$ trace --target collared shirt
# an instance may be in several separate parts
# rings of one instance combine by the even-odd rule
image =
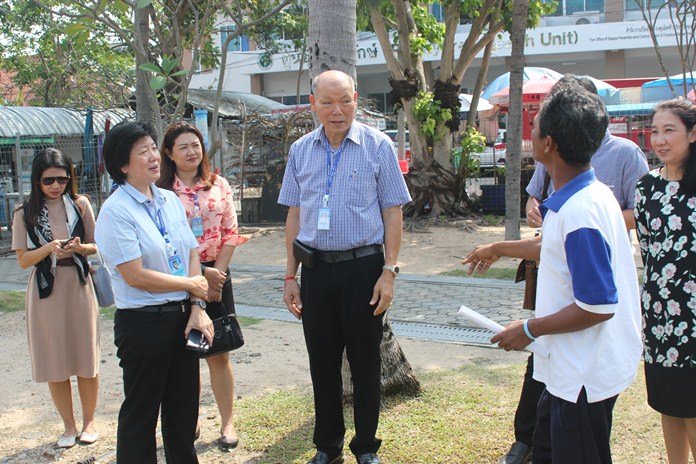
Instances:
[[[622,210],[633,209],[635,202],[635,187],[637,182],[649,169],[645,156],[640,148],[630,140],[612,135],[607,131],[599,147],[591,159],[591,164],[595,171],[598,180],[608,186],[614,194]],[[534,198],[540,199],[543,191],[543,186],[546,170],[542,163],[537,163],[533,176],[525,190]],[[553,183],[549,183],[547,194],[551,195],[554,191]]]
[[[544,383],[552,395],[574,403],[584,385],[589,402],[597,402],[617,395],[633,382],[641,354],[639,294],[635,267],[630,244],[621,211],[609,188],[596,180],[594,170],[590,169],[576,177],[543,203],[540,208],[544,217],[536,306],[536,317],[542,317],[556,313],[573,303],[588,312],[600,314],[613,314],[612,318],[583,330],[539,337],[538,342],[549,347],[550,357],[544,358],[535,355],[534,378]]]
[[[166,190],[159,189],[152,183],[150,187],[153,195],[152,201],[127,182],[113,192],[101,207],[96,223],[95,236],[97,244],[111,274],[116,307],[121,308],[135,308],[186,299],[187,291],[177,291],[154,293],[129,286],[118,271],[118,265],[141,258],[143,268],[169,274],[168,254],[165,241],[156,223],[159,210],[168,239],[179,255],[188,275],[190,250],[199,246],[187,222],[184,208],[174,193]]]
[[[384,242],[384,227],[381,214],[382,209],[403,205],[411,199],[399,166],[394,146],[389,137],[377,130],[358,122],[354,121],[340,149],[336,151],[329,148],[322,126],[297,140],[291,147],[278,203],[293,207],[300,207],[300,230],[297,238],[308,246],[325,251],[345,250]],[[318,216],[327,189],[330,169],[327,165],[327,149],[330,155],[331,166],[337,166],[331,186],[328,206],[331,210],[329,230],[318,230]],[[340,156],[336,165],[336,159],[339,150]]]
[[[215,184],[209,189],[205,191],[203,183],[197,182],[193,189],[185,185],[179,178],[175,176],[172,190],[176,193],[184,207],[189,224],[196,213],[196,203],[198,203],[198,215],[202,218],[203,230],[203,235],[196,237],[199,244],[199,256],[201,262],[215,261],[222,247],[226,245],[236,246],[244,243],[249,239],[239,235],[237,217],[233,201],[233,193],[227,180],[220,176],[216,176]]]

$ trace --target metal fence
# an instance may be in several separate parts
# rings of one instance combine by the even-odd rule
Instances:
[[[289,148],[294,141],[312,128],[311,118],[307,112],[283,114],[268,118],[249,118],[243,121],[220,120],[218,134],[221,148],[210,157],[214,170],[229,181],[235,194],[235,204],[240,222],[250,223],[283,221],[287,210],[276,203]],[[57,148],[70,157],[74,163],[76,187],[78,193],[89,196],[96,214],[110,193],[112,183],[101,162],[101,137],[97,136],[86,142],[83,135],[69,136],[53,136],[0,138],[0,252],[9,252],[11,248],[12,213],[30,192],[31,184],[31,164],[34,157],[41,149],[48,147]]]

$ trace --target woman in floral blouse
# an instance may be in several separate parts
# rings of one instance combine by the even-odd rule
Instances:
[[[167,130],[163,139],[161,175],[158,186],[172,190],[176,193],[186,209],[187,218],[199,243],[199,255],[204,275],[208,281],[209,289],[207,311],[211,320],[235,312],[232,288],[228,267],[236,247],[248,240],[238,235],[237,218],[231,189],[226,179],[211,172],[210,163],[205,150],[203,137],[196,127],[186,122],[174,122]],[[233,420],[234,377],[229,353],[225,352],[207,358],[213,391],[221,416],[221,435],[217,443],[225,448],[237,447],[238,439]]]
[[[663,434],[670,463],[688,463],[689,450],[696,455],[696,126],[696,106],[687,100],[678,99],[661,103],[656,108],[652,122],[652,146],[663,165],[645,175],[637,184],[635,210],[637,228],[644,268],[642,287],[642,302],[645,367],[648,403],[662,415]]]

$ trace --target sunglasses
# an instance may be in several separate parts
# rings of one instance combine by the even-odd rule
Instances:
[[[56,176],[54,177],[45,177],[41,179],[41,183],[45,186],[49,186],[53,185],[56,181],[61,185],[66,185],[69,181],[71,178],[68,176]]]

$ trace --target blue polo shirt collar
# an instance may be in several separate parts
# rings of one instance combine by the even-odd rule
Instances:
[[[126,181],[123,185],[119,186],[126,192],[137,202],[142,204],[146,204],[150,201],[143,193],[136,189],[136,188]],[[166,203],[166,198],[159,190],[154,184],[150,185],[153,196],[153,200],[156,205],[160,206]]]
[[[548,210],[558,212],[568,199],[581,190],[596,181],[596,177],[594,168],[589,169],[574,178],[559,190],[555,192],[548,198],[544,201],[540,207],[540,211],[543,218]]]
[[[355,121],[353,121],[349,130],[344,140],[349,139],[356,144],[360,145],[359,127],[357,125]],[[325,147],[328,141],[325,134],[325,129],[323,125],[321,125],[319,130],[315,132],[313,136],[315,143],[319,142]]]

